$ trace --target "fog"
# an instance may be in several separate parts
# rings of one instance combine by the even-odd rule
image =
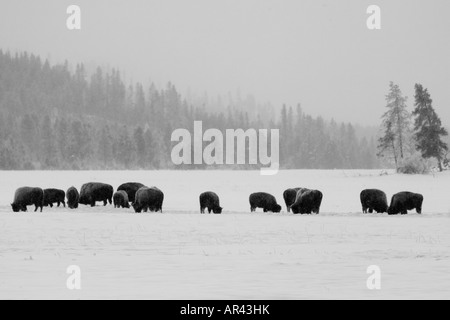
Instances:
[[[255,0],[160,0],[156,1],[142,0],[89,0],[67,1],[57,0],[2,0],[0,11],[0,50],[29,51],[50,59],[54,63],[67,60],[72,64],[83,62],[93,65],[117,67],[124,72],[129,81],[154,82],[160,87],[169,81],[175,84],[181,93],[193,92],[200,95],[207,91],[209,96],[239,91],[243,94],[253,94],[259,102],[269,101],[274,105],[301,103],[305,111],[314,115],[371,125],[379,123],[385,104],[384,98],[391,80],[398,83],[409,99],[409,107],[413,107],[414,85],[417,81],[428,88],[434,101],[434,105],[446,125],[450,124],[450,58],[450,21],[447,16],[450,10],[450,3],[446,0],[422,1],[374,1],[350,0],[345,1]],[[66,8],[72,4],[80,5],[82,29],[78,31],[69,31],[66,26]],[[366,25],[367,16],[366,9],[371,3],[381,6],[381,30],[369,30]]]

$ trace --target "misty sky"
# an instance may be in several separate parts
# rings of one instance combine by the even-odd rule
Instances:
[[[200,94],[206,91],[211,95],[240,91],[244,95],[251,92],[259,102],[271,101],[274,105],[302,103],[306,113],[365,124],[378,124],[385,105],[384,98],[391,80],[397,83],[408,97],[409,107],[413,107],[414,85],[418,81],[430,90],[436,108],[446,125],[450,124],[450,0],[419,1],[409,0],[382,1],[348,0],[305,1],[301,0],[108,0],[71,1],[61,0],[0,0],[0,48],[37,53],[55,63],[68,59],[70,63],[84,62],[119,68],[126,72],[127,80],[147,82],[151,80],[160,86],[171,80],[183,95],[189,90]],[[71,4],[80,5],[82,12],[82,31],[69,31],[66,27],[66,8]],[[372,31],[366,28],[366,8],[372,4],[380,5],[382,12],[382,31]]]

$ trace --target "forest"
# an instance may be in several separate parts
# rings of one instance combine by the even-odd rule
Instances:
[[[176,143],[171,142],[171,134],[175,129],[184,128],[191,130],[195,121],[203,121],[204,129],[215,128],[224,131],[228,129],[280,129],[280,166],[284,169],[373,169],[381,166],[377,153],[377,137],[366,137],[358,134],[354,124],[325,120],[321,117],[313,117],[303,112],[300,104],[296,106],[282,106],[280,114],[275,115],[275,109],[244,102],[236,103],[230,102],[217,104],[211,107],[190,102],[178,92],[174,84],[169,83],[162,89],[153,84],[146,87],[140,83],[128,84],[117,69],[96,68],[94,72],[88,72],[82,63],[71,68],[68,62],[53,65],[37,56],[26,52],[14,54],[0,50],[0,170],[99,170],[206,169],[206,165],[189,165],[175,166],[171,160],[171,150]],[[253,166],[234,165],[212,169],[257,169]]]

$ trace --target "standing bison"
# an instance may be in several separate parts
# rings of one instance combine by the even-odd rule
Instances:
[[[80,196],[78,191],[75,187],[71,187],[67,190],[66,194],[67,200],[67,204],[70,209],[76,209],[78,208],[79,200]]]
[[[128,196],[126,192],[122,190],[121,191],[117,191],[113,196],[114,207],[117,208],[130,208]]]
[[[295,214],[310,214],[314,213],[319,214],[322,201],[323,195],[319,190],[314,190],[302,189],[297,192],[297,197],[294,204],[291,207],[292,212]]]
[[[294,204],[297,197],[297,195],[298,191],[302,190],[306,190],[308,189],[300,188],[291,188],[284,191],[283,196],[287,209],[288,212],[290,212],[291,208],[292,205]]]
[[[203,215],[205,213],[205,209],[207,208],[209,213],[211,213],[211,211],[215,214],[221,214],[223,209],[220,205],[220,201],[219,197],[216,193],[212,192],[205,192],[200,195],[200,210]]]
[[[106,207],[107,203],[112,204],[113,192],[113,188],[111,185],[100,183],[88,183],[83,185],[80,192],[80,196],[79,203],[85,205],[89,205],[94,208],[97,202],[103,202]]]
[[[142,211],[146,212],[150,211],[152,212],[156,212],[160,211],[162,214],[162,207],[164,199],[164,195],[162,191],[155,187],[147,188],[148,187],[143,187],[138,190],[136,194],[135,201],[132,205],[136,213],[141,213]]]
[[[402,192],[395,194],[392,198],[390,206],[388,210],[388,215],[395,215],[399,214],[406,215],[408,212],[408,210],[413,210],[415,209],[418,214],[422,213],[423,196],[420,194],[408,192]]]
[[[35,205],[35,212],[40,208],[41,213],[43,209],[44,199],[44,191],[40,188],[23,187],[16,190],[14,198],[14,202],[11,205],[13,212],[21,212],[19,211],[27,212],[27,206]]]
[[[46,207],[50,206],[52,208],[54,203],[56,203],[59,208],[62,203],[65,208],[66,206],[65,199],[66,195],[64,191],[63,190],[55,189],[46,189],[42,192],[44,192],[44,204],[42,204]]]
[[[134,203],[136,193],[140,188],[145,187],[143,184],[135,182],[128,182],[130,183],[125,183],[119,186],[117,190],[118,191],[125,191],[127,194],[129,202]]]
[[[366,189],[361,192],[360,197],[363,213],[373,213],[374,211],[378,213],[384,213],[388,211],[388,203],[386,194],[383,191],[375,189]]]
[[[281,212],[282,207],[281,206],[277,204],[276,198],[272,195],[267,193],[259,192],[261,193],[254,193],[250,195],[249,200],[251,208],[251,212],[255,212],[257,208],[261,208],[266,212],[272,212],[277,213]]]

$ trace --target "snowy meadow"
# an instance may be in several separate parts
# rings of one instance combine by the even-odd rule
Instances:
[[[149,171],[61,172],[57,171],[0,172],[0,299],[102,299],[351,299],[417,299],[450,298],[450,201],[447,195],[450,189],[450,173],[418,176],[382,174],[381,170],[367,171],[312,171],[281,171],[277,176],[261,176],[259,171]],[[58,208],[44,208],[44,212],[13,213],[10,207],[16,188],[23,186],[67,189],[90,181],[109,183],[116,188],[123,182],[137,181],[149,186],[158,186],[165,194],[164,213],[134,214],[132,209],[115,209],[111,206],[93,208],[82,206],[77,210]],[[407,191],[422,193],[425,199],[422,216],[413,212],[406,216],[362,215],[359,194],[365,188],[380,188],[390,197],[396,192]],[[304,216],[288,214],[282,199],[282,192],[289,187],[305,187],[322,190],[324,197],[320,215]],[[280,214],[258,212],[250,215],[249,194],[259,191],[272,193],[284,208]],[[221,215],[200,215],[198,195],[205,191],[215,191],[220,197],[225,212]],[[73,264],[81,269],[81,290],[68,290],[66,269]],[[373,265],[379,266],[381,273],[381,290],[369,290],[367,286],[367,268]]]

